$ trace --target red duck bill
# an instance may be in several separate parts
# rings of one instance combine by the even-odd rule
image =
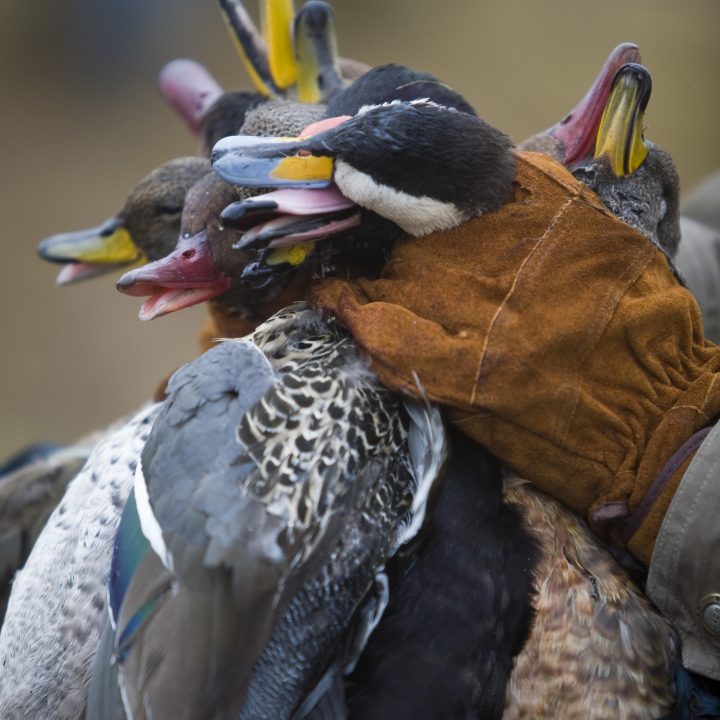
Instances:
[[[214,298],[228,290],[231,284],[230,277],[219,271],[213,259],[206,232],[204,231],[191,237],[181,239],[174,252],[164,258],[131,271],[122,276],[117,283],[117,290],[132,296],[149,296],[140,309],[139,318],[144,321],[151,320]]]
[[[223,93],[223,89],[202,65],[192,60],[186,59],[178,59],[170,62],[163,68],[158,77],[158,84],[161,94],[180,116],[194,135],[198,135],[204,118],[211,106]]]
[[[570,166],[583,160],[592,154],[599,125],[612,88],[615,77],[620,68],[629,63],[640,63],[640,54],[638,46],[632,43],[622,43],[612,51],[590,89],[578,104],[558,123],[545,132],[553,136],[562,142],[565,154],[563,161],[565,165]]]

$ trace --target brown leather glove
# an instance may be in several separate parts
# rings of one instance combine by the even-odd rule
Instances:
[[[624,538],[635,557],[648,564],[661,522],[689,458],[660,473],[679,447],[720,413],[720,349],[704,339],[698,307],[691,294],[677,283],[663,254],[644,237],[612,216],[593,193],[553,160],[533,153],[520,153],[514,197],[501,210],[470,221],[451,231],[400,240],[380,279],[350,281],[331,279],[318,282],[309,293],[311,303],[337,316],[371,358],[373,368],[388,387],[418,395],[418,383],[432,400],[447,405],[452,421],[518,472],[570,507],[587,514],[594,527]]]

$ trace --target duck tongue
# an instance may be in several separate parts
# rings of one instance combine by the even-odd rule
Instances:
[[[353,207],[354,203],[346,198],[334,184],[324,189],[283,189],[259,195],[228,205],[222,212],[220,216],[223,222],[232,226],[251,227],[260,213],[264,214],[271,213],[275,215],[314,215],[335,212]]]
[[[116,287],[123,293],[134,296],[150,296],[141,308],[139,315],[141,320],[149,320],[212,299],[229,289],[231,282],[230,278],[219,270],[215,264],[207,238],[207,233],[204,231],[194,236],[180,239],[177,248],[170,255],[124,274],[118,281]]]
[[[334,184],[324,189],[284,189],[256,196],[227,206],[221,214],[222,221],[232,226],[247,230],[234,248],[258,247],[281,247],[326,237],[359,225],[361,221],[361,215],[355,204],[344,196]]]

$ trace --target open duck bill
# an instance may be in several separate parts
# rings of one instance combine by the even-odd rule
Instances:
[[[221,214],[221,220],[224,224],[245,231],[233,248],[279,248],[320,239],[351,228],[361,223],[360,209],[344,196],[334,184],[326,188],[317,190],[281,190],[253,197],[227,206]]]
[[[610,95],[599,125],[594,155],[595,157],[606,156],[615,175],[619,177],[631,174],[640,167],[645,160],[649,151],[644,139],[644,114],[649,101],[652,89],[651,74],[641,65],[632,63],[622,67],[615,77]]]
[[[38,246],[38,255],[48,261],[65,265],[58,275],[56,282],[60,285],[70,284],[121,269],[131,264],[140,262],[144,258],[142,251],[135,245],[129,232],[124,226],[122,219],[114,217],[96,227],[85,230],[54,235],[41,241]]]
[[[231,283],[230,277],[221,272],[215,264],[207,237],[207,233],[204,231],[193,236],[181,239],[173,252],[164,258],[126,273],[118,281],[116,286],[119,291],[132,296],[149,296],[140,309],[139,318],[144,321],[154,319],[214,298],[229,290]]]
[[[621,67],[627,64],[640,62],[640,53],[637,45],[630,43],[622,43],[612,51],[589,90],[578,104],[558,123],[547,130],[545,134],[555,137],[563,144],[565,156],[563,161],[565,165],[571,166],[589,157],[593,150],[601,117],[606,107],[614,79]]]
[[[310,243],[348,230],[361,224],[361,209],[342,194],[332,182],[334,163],[324,142],[325,134],[349,119],[348,115],[320,121],[307,127],[300,138],[263,138],[240,136],[222,139],[213,150],[214,169],[226,181],[245,186],[290,186],[294,189],[282,189],[230,204],[220,215],[224,224],[245,231],[234,248],[273,249],[303,246],[307,249]],[[271,265],[302,263],[309,253],[296,251],[264,255],[264,262]]]

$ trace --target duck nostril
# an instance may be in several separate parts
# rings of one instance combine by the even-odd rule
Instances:
[[[185,259],[189,259],[193,258],[196,252],[194,249],[188,249],[182,253],[182,257]]]
[[[561,122],[561,125],[565,125],[570,122],[573,118],[573,113],[569,113]]]

